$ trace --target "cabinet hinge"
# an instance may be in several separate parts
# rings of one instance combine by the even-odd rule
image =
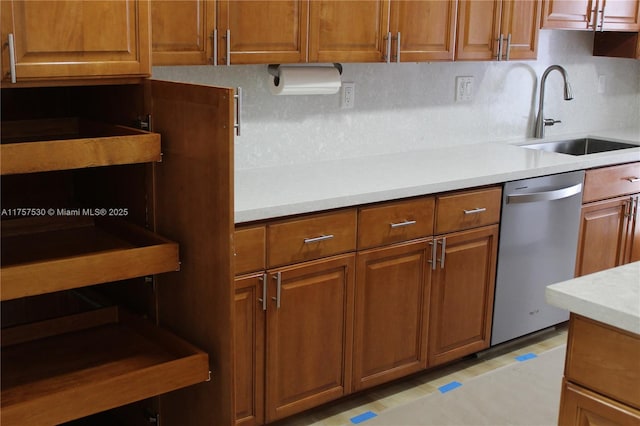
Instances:
[[[147,422],[153,424],[157,426],[160,426],[160,417],[159,413],[156,412],[146,408],[145,412],[145,416],[147,420]]]
[[[145,116],[140,116],[137,118],[135,126],[140,129],[143,130],[147,131],[151,131],[151,116],[152,115],[148,114]]]

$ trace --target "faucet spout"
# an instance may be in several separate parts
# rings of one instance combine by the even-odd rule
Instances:
[[[546,80],[550,72],[554,70],[559,71],[562,75],[564,83],[564,100],[568,101],[573,99],[573,92],[568,80],[568,75],[566,69],[559,65],[550,65],[544,72],[541,78],[540,93],[539,98],[538,111],[536,121],[534,138],[544,138],[544,132],[545,126],[560,122],[552,119],[546,120],[544,118],[544,101]]]

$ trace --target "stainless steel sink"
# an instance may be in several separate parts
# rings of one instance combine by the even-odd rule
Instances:
[[[522,147],[532,149],[575,155],[583,155],[616,150],[639,147],[640,145],[590,138],[580,138],[568,140],[522,145]]]

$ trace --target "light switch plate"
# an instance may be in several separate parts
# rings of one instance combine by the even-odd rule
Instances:
[[[473,100],[474,88],[474,76],[456,76],[456,89],[455,98],[456,102],[469,102]]]

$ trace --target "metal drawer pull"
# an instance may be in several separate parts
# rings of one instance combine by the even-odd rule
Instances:
[[[397,51],[396,58],[396,63],[400,63],[401,62],[400,58],[401,50],[400,52],[401,46],[401,32],[398,32],[397,35],[397,43],[396,47]]]
[[[640,180],[640,178],[638,177],[629,177],[624,179],[631,183],[639,182]]]
[[[463,210],[465,215],[468,214],[472,214],[484,212],[488,209],[484,208],[474,208],[476,209],[467,210]]]
[[[318,242],[327,240],[335,238],[333,237],[335,236],[331,234],[329,235],[325,235],[317,237],[311,238],[305,238],[304,241],[305,244]]]
[[[396,223],[390,223],[390,227],[393,228],[398,228],[416,224],[417,223],[416,220],[407,220],[402,222]]]

